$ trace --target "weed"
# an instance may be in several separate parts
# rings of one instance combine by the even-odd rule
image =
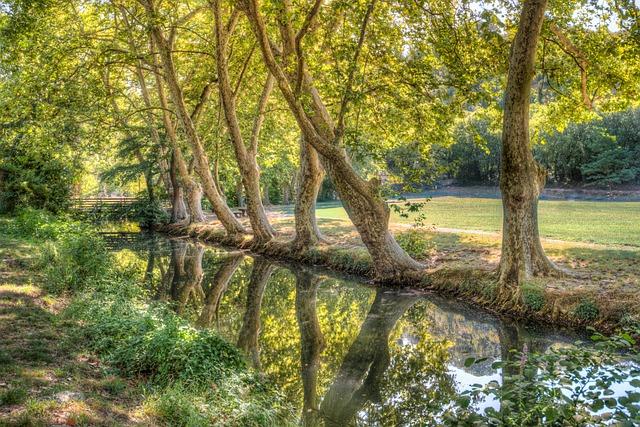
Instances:
[[[4,391],[0,393],[0,406],[5,406],[22,404],[27,400],[28,394],[27,390],[25,388],[18,386],[14,386],[16,387],[11,387]]]
[[[526,307],[533,311],[540,311],[544,307],[545,301],[544,293],[543,289],[535,284],[530,282],[527,282],[522,285],[522,300]]]
[[[411,230],[397,234],[396,236],[396,240],[401,247],[412,257],[418,259],[425,259],[432,255],[436,249],[435,243],[426,237],[423,231],[419,229],[411,229]]]
[[[586,321],[591,321],[596,319],[599,314],[599,310],[597,304],[591,299],[584,299],[574,308],[574,315],[579,319]]]

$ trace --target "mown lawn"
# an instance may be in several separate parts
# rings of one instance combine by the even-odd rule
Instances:
[[[588,242],[606,245],[623,245],[640,246],[640,202],[553,201],[542,200],[539,206],[540,233],[543,237],[568,241]],[[433,225],[439,228],[449,228],[497,232],[501,231],[502,211],[500,199],[475,198],[438,197],[429,201],[424,209],[426,217],[426,225]],[[317,209],[317,217],[328,219],[347,219],[346,213],[339,203],[319,203]],[[393,212],[392,222],[403,223],[413,223],[415,215],[404,218]]]

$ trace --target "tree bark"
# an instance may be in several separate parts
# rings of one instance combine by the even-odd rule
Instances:
[[[405,270],[419,270],[424,266],[412,259],[397,243],[388,228],[390,210],[379,193],[379,184],[377,180],[365,181],[354,170],[344,148],[341,144],[341,129],[335,126],[313,83],[312,78],[303,66],[299,67],[299,85],[293,82],[276,59],[261,15],[258,9],[257,0],[244,0],[243,6],[256,37],[268,69],[274,77],[307,142],[320,154],[325,169],[335,185],[349,217],[359,233],[372,258],[377,279],[382,280],[396,276]],[[295,38],[287,21],[282,31],[285,46],[295,46]],[[306,101],[311,105],[303,105]]]
[[[216,40],[216,61],[218,76],[218,87],[227,127],[234,149],[236,159],[240,172],[247,199],[247,211],[253,232],[254,242],[259,245],[268,242],[274,237],[275,231],[269,223],[261,198],[260,189],[260,172],[256,157],[257,153],[259,135],[265,115],[266,106],[274,85],[273,77],[268,73],[258,104],[249,147],[246,147],[241,131],[236,109],[236,98],[231,85],[229,74],[227,53],[228,39],[229,35],[222,22],[222,14],[219,0],[214,0],[212,4],[215,18]]]
[[[158,93],[158,97],[162,111],[163,122],[166,135],[172,147],[172,160],[178,179],[177,184],[185,190],[187,206],[189,211],[189,223],[205,222],[205,218],[202,209],[202,191],[201,187],[189,173],[188,168],[181,151],[176,133],[174,124],[171,118],[168,101],[164,89],[164,82],[159,72],[159,66],[157,56],[153,54],[154,60],[154,74],[156,81],[156,88]],[[150,49],[153,52],[153,41]]]
[[[319,400],[317,392],[318,373],[320,365],[320,355],[325,347],[325,343],[318,319],[316,307],[317,291],[320,284],[320,279],[305,271],[296,272],[296,295],[295,302],[297,319],[300,332],[301,356],[301,374],[303,385],[303,403],[302,426],[321,426],[318,415],[319,407]]]
[[[210,202],[217,217],[224,227],[229,235],[234,236],[246,232],[241,223],[237,220],[216,188],[209,166],[208,159],[195,127],[193,120],[187,110],[182,90],[179,84],[173,59],[172,47],[162,33],[156,21],[156,13],[152,1],[142,0],[151,23],[150,31],[155,45],[158,49],[163,66],[164,74],[172,100],[187,140],[191,146],[195,162],[196,173],[200,177],[204,192]]]
[[[241,329],[239,335],[237,346],[248,354],[251,358],[254,367],[257,371],[261,371],[260,354],[258,340],[261,326],[260,315],[262,300],[267,282],[269,281],[274,269],[274,265],[262,258],[255,258],[249,284],[247,290],[247,299],[246,308]]]
[[[317,151],[301,137],[300,140],[300,166],[298,172],[296,194],[296,202],[294,207],[295,225],[295,236],[293,241],[293,245],[296,250],[304,250],[315,245],[320,241],[324,239],[317,225],[316,210],[316,201],[324,176],[324,171],[321,165]]]
[[[232,254],[223,260],[221,265],[214,275],[209,291],[207,293],[201,313],[197,323],[202,327],[211,327],[214,319],[217,315],[221,299],[227,287],[230,280],[242,261],[243,255],[236,255]]]
[[[517,305],[520,300],[520,284],[525,280],[535,275],[544,275],[556,270],[543,251],[539,236],[537,213],[538,199],[545,182],[546,173],[534,159],[530,145],[529,128],[529,109],[531,84],[534,73],[536,49],[544,16],[547,0],[526,0],[523,5],[519,27],[511,49],[509,70],[505,98],[505,106],[503,124],[500,187],[502,192],[503,210],[503,230],[502,253],[499,269],[499,282],[498,297],[501,303]]]
[[[177,175],[177,169],[174,155],[172,153],[171,157],[169,174],[173,191],[172,194],[172,206],[171,223],[178,223],[189,220],[189,214],[187,211],[187,207],[184,200],[184,193],[183,186],[179,183]],[[201,206],[201,203],[196,204]]]

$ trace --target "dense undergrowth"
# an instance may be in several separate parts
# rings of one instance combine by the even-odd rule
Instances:
[[[77,324],[76,334],[87,350],[97,355],[120,376],[138,380],[145,390],[144,412],[160,423],[175,426],[220,425],[265,426],[290,424],[293,417],[292,411],[273,387],[249,369],[242,353],[211,330],[195,329],[161,303],[149,303],[144,288],[131,273],[117,269],[101,238],[88,225],[65,218],[51,216],[40,211],[26,210],[7,224],[6,234],[25,237],[42,242],[33,267],[42,273],[43,286],[49,293],[69,295],[71,303],[63,314]]]

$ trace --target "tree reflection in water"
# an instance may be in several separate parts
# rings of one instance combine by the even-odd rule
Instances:
[[[171,240],[163,257],[156,259],[156,245],[150,245],[135,264],[140,271],[140,277],[149,281],[157,299],[172,299],[177,312],[190,317],[199,327],[214,327],[227,339],[236,340],[238,346],[246,352],[253,366],[270,380],[300,408],[300,423],[305,426],[370,425],[437,425],[442,412],[454,402],[456,394],[471,383],[484,383],[490,379],[509,381],[510,371],[496,372],[489,368],[492,360],[511,358],[510,348],[522,351],[544,351],[550,344],[560,341],[559,335],[532,335],[527,328],[479,312],[471,307],[441,298],[371,288],[340,279],[324,277],[297,267],[291,270],[276,267],[263,258],[252,259],[240,254],[210,250],[183,240]],[[464,367],[464,360],[470,356],[490,358],[485,363]],[[501,402],[488,402],[496,408]]]
[[[260,354],[258,340],[260,332],[260,314],[265,287],[268,282],[275,267],[273,264],[262,258],[255,258],[251,276],[247,291],[247,299],[245,312],[242,325],[237,342],[237,346],[246,352],[250,357],[254,367],[257,371],[261,371]]]

